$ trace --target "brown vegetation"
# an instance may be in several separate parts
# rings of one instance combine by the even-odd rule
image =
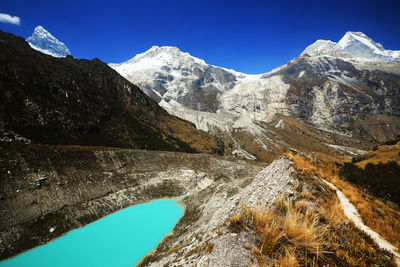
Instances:
[[[254,242],[255,248],[248,245],[248,249],[252,250],[251,255],[252,262],[261,266],[323,266],[328,264],[332,266],[367,266],[374,264],[385,266],[393,266],[392,260],[387,258],[387,254],[375,246],[371,240],[346,220],[342,212],[339,202],[331,192],[320,195],[317,186],[311,189],[315,201],[314,205],[306,199],[291,200],[282,196],[277,200],[273,208],[265,208],[244,206],[240,213],[234,215],[228,219],[230,229],[235,232],[249,230],[255,233]]]
[[[375,164],[382,163],[386,163],[390,161],[394,161],[400,164],[400,140],[399,142],[392,144],[387,144],[379,146],[372,150],[364,154],[358,159],[358,156],[356,159],[355,157],[356,165],[362,168],[366,168],[364,167],[369,163]]]
[[[291,153],[285,155],[292,159],[294,168],[304,175],[310,177],[318,176],[334,184],[350,201],[358,210],[364,223],[372,229],[377,232],[396,247],[400,248],[400,213],[397,211],[391,208],[379,200],[366,193],[360,189],[341,179],[338,175],[339,169],[332,164],[320,163],[318,166],[305,158]]]

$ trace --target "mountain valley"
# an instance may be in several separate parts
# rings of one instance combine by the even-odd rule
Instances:
[[[0,260],[6,259],[47,242],[123,208],[161,198],[179,198],[186,211],[172,232],[137,265],[150,266],[400,266],[400,209],[398,205],[398,164],[400,160],[400,51],[386,50],[361,32],[348,32],[337,42],[319,40],[305,49],[303,53],[283,66],[262,74],[251,75],[212,65],[170,46],[155,46],[123,63],[103,63],[100,59],[87,60],[74,58],[67,47],[39,25],[28,40],[0,31]],[[376,179],[364,173],[368,170],[376,170]],[[357,211],[349,214],[349,206]]]

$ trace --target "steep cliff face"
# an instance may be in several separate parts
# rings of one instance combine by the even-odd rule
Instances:
[[[31,49],[23,39],[6,33],[0,32],[0,126],[3,131],[13,131],[35,142],[50,144],[71,144],[128,147],[162,150],[199,151],[211,152],[219,150],[216,144],[215,138],[203,132],[197,131],[193,125],[170,115],[138,88],[98,59],[90,60],[78,60],[70,56],[63,58],[57,58],[46,55]]]

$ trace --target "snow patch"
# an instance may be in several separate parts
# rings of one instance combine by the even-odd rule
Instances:
[[[240,158],[244,158],[250,160],[256,160],[256,157],[252,155],[246,151],[242,149],[237,149],[233,151],[232,154],[233,155]]]
[[[283,120],[281,118],[275,126],[275,128],[284,129],[285,128],[285,124]]]
[[[325,145],[326,145],[333,148],[337,151],[342,151],[352,155],[355,156],[366,153],[366,151],[357,148],[344,146],[336,145],[325,143]]]

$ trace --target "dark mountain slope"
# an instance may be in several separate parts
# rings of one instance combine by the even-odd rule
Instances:
[[[170,115],[147,96],[136,86],[131,83],[98,59],[90,60],[78,60],[70,56],[63,58],[55,58],[33,50],[22,38],[16,37],[11,34],[0,32],[0,129],[4,131],[13,131],[30,139],[34,142],[49,144],[70,144],[127,147],[160,150],[196,151],[211,152],[220,150],[213,136],[196,130],[192,124]]]

